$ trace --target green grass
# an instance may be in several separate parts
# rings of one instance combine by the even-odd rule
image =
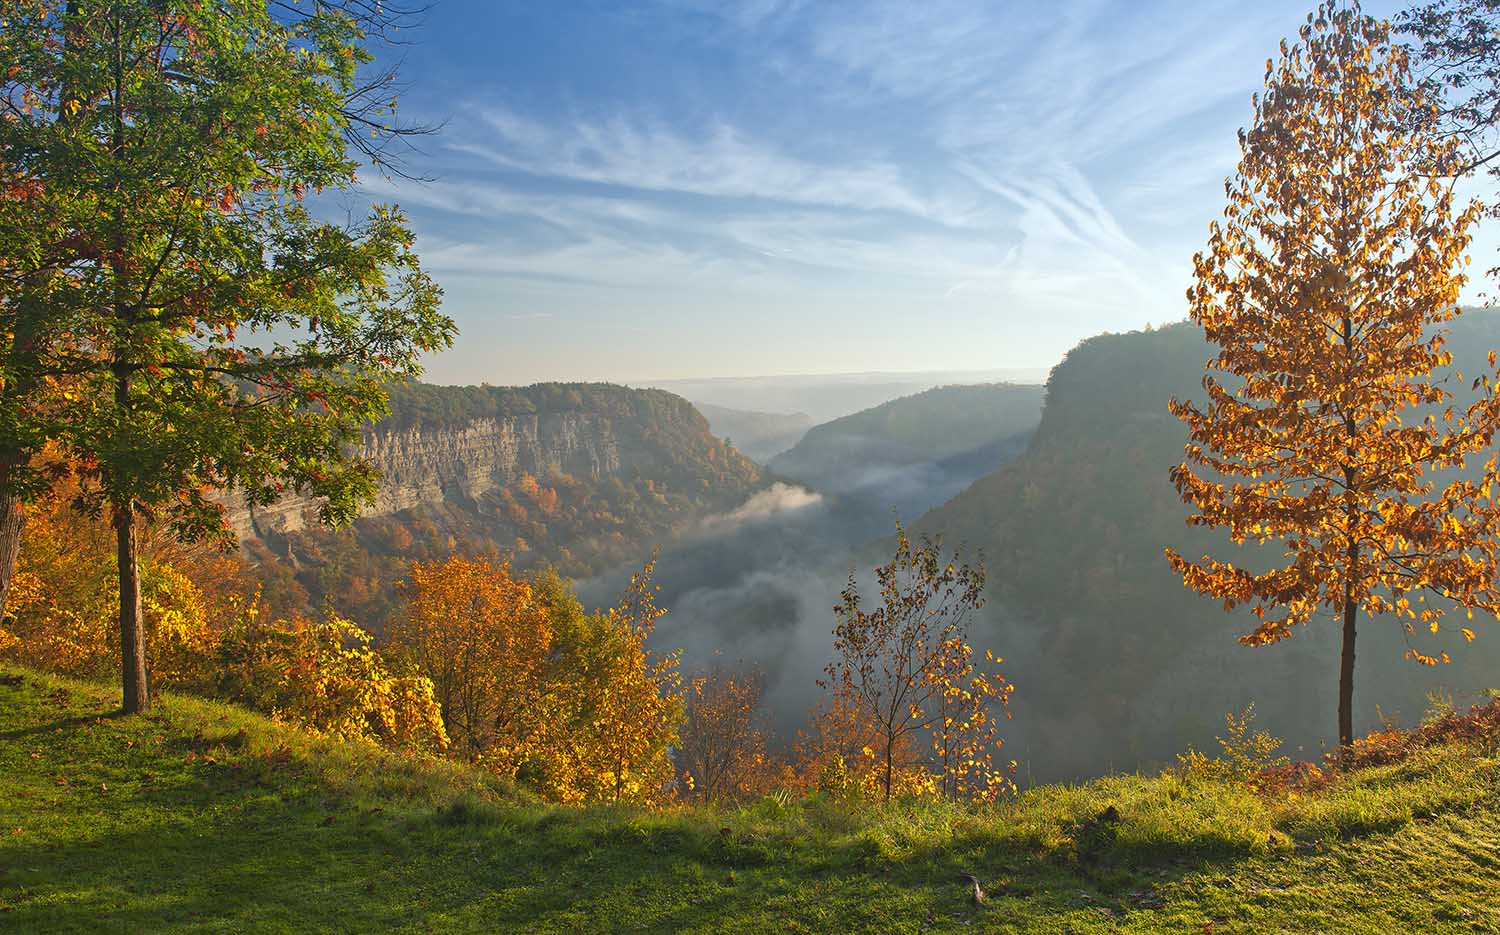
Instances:
[[[763,801],[739,810],[566,809],[532,802],[477,773],[308,736],[232,707],[167,695],[148,717],[112,717],[118,698],[108,687],[0,669],[0,933],[660,932],[1307,933],[1500,932],[1500,760],[1457,746],[1426,749],[1403,763],[1361,771],[1314,795],[1268,801],[1232,783],[1124,776],[1078,786],[1039,788],[996,810],[908,804],[884,810],[823,800]],[[959,877],[978,875],[991,899],[977,908]],[[1118,822],[1097,820],[1113,804]]]

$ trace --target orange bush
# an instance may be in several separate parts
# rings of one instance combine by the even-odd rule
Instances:
[[[80,676],[106,676],[119,667],[119,635],[116,612],[118,585],[114,567],[113,532],[101,521],[76,513],[58,498],[39,504],[29,514],[5,619],[0,622],[0,656],[42,669]],[[143,614],[152,651],[149,674],[153,682],[177,687],[200,688],[211,681],[214,647],[243,578],[234,562],[215,553],[185,548],[146,530],[141,561]]]
[[[766,680],[760,672],[736,672],[717,667],[707,674],[690,679],[686,686],[684,719],[676,757],[680,787],[686,796],[703,801],[740,800],[764,794],[774,786],[780,771],[767,750],[768,733],[760,704]]]
[[[529,584],[511,576],[508,566],[453,556],[439,563],[413,563],[408,581],[401,588],[407,607],[388,624],[387,637],[391,651],[432,681],[445,724],[459,754],[470,759],[482,758],[494,770],[511,777],[542,740],[549,714],[542,683],[552,642],[551,620]]]

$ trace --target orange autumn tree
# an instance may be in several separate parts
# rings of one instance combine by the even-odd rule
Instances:
[[[686,685],[684,718],[677,755],[680,784],[688,796],[707,802],[743,799],[769,791],[777,776],[767,746],[769,732],[761,703],[766,683],[765,673],[716,667],[707,673],[691,678]]]
[[[1355,637],[1359,615],[1396,614],[1412,637],[1419,625],[1436,632],[1445,613],[1455,609],[1499,614],[1493,456],[1478,481],[1452,474],[1489,446],[1500,423],[1500,390],[1484,377],[1480,401],[1460,407],[1434,372],[1451,365],[1441,326],[1454,317],[1476,205],[1457,203],[1450,186],[1438,180],[1455,157],[1453,144],[1414,132],[1437,103],[1411,75],[1405,50],[1390,43],[1387,25],[1362,14],[1358,4],[1322,4],[1268,72],[1251,128],[1241,134],[1242,161],[1227,187],[1225,221],[1212,224],[1207,251],[1196,256],[1190,315],[1219,350],[1206,366],[1206,405],[1172,400],[1170,410],[1190,428],[1184,461],[1170,472],[1180,496],[1196,510],[1189,524],[1226,529],[1233,544],[1281,542],[1283,560],[1265,572],[1205,556],[1193,562],[1168,548],[1167,556],[1187,587],[1223,600],[1225,608],[1248,607],[1257,624],[1240,642],[1254,647],[1277,643],[1324,611],[1343,621],[1337,722],[1341,744],[1351,743]],[[1412,648],[1408,654],[1427,664],[1437,660]]]
[[[431,679],[455,752],[501,775],[531,786],[555,801],[657,801],[669,793],[672,776],[670,748],[676,741],[682,706],[676,654],[656,655],[645,644],[662,612],[656,605],[650,575],[654,562],[633,578],[618,607],[588,614],[564,579],[550,569],[527,579],[513,577],[507,565],[454,557],[438,563],[415,563],[403,590],[407,610],[390,624],[387,635],[392,654],[416,672]]]
[[[544,684],[553,631],[547,611],[528,582],[512,577],[508,566],[454,556],[440,562],[414,562],[402,590],[407,610],[390,621],[387,637],[391,650],[432,681],[447,732],[460,756],[482,761],[499,772],[512,776],[541,739],[547,724]]]
[[[943,560],[940,544],[929,539],[915,546],[898,523],[894,559],[875,569],[880,605],[866,611],[856,577],[852,573],[835,610],[834,650],[837,658],[825,669],[835,701],[827,710],[842,713],[873,734],[876,744],[862,752],[875,761],[881,797],[887,802],[899,787],[897,780],[904,754],[923,733],[933,737],[938,783],[953,796],[979,789],[997,790],[1001,782],[992,769],[990,754],[1001,746],[989,720],[991,709],[1008,705],[1010,688],[998,674],[978,672],[969,641],[969,616],[983,606],[984,568]],[[999,663],[992,653],[984,654],[988,663]]]

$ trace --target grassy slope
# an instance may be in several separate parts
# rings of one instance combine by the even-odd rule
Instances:
[[[736,812],[561,809],[522,802],[477,775],[447,764],[422,764],[358,746],[317,740],[230,707],[167,695],[152,716],[126,719],[108,715],[117,697],[104,687],[13,671],[0,672],[0,931],[11,932],[1039,932],[1467,932],[1500,930],[1500,763],[1484,751],[1454,747],[1427,750],[1403,764],[1366,770],[1315,796],[1270,803],[1232,784],[1185,784],[1172,777],[1118,777],[1079,787],[1043,787],[996,811],[904,806],[885,813],[817,800],[782,806],[771,800]],[[973,908],[958,875],[976,873],[992,895],[987,907]],[[1101,833],[1089,821],[1113,803],[1122,819]]]

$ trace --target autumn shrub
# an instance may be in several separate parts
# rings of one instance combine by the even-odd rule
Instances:
[[[676,654],[657,656],[645,644],[661,614],[650,581],[651,565],[633,579],[618,608],[586,613],[565,581],[551,570],[528,580],[514,577],[506,565],[453,557],[435,564],[416,563],[402,591],[407,607],[389,629],[392,651],[415,671],[432,679],[443,717],[463,756],[505,777],[520,780],[554,801],[659,801],[670,795],[674,776],[669,749],[676,741],[683,708]]]
[[[765,674],[754,671],[734,671],[718,665],[707,673],[691,678],[686,684],[684,717],[676,757],[680,787],[686,797],[707,802],[744,800],[765,794],[773,788],[779,777],[780,767],[768,750],[768,730],[761,702],[765,684]]]
[[[1254,729],[1255,712],[1253,702],[1239,714],[1230,713],[1225,715],[1226,735],[1215,737],[1221,751],[1220,756],[1212,758],[1192,748],[1179,756],[1179,773],[1187,780],[1224,780],[1245,784],[1254,789],[1284,782],[1290,759],[1276,754],[1283,741],[1266,731]]]
[[[879,726],[846,693],[832,692],[812,711],[809,726],[799,733],[790,753],[792,762],[785,784],[802,793],[816,792],[837,797],[877,801],[883,798],[885,781],[884,762],[876,753],[881,742]],[[906,735],[899,739],[891,752],[891,796],[897,798],[927,797],[936,793],[936,787],[914,736]]]
[[[349,621],[330,613],[322,620],[265,618],[253,607],[247,607],[219,643],[217,655],[217,695],[322,734],[426,752],[438,752],[450,746],[431,680],[421,675],[397,674],[371,645],[370,635]]]
[[[1492,699],[1462,714],[1450,704],[1424,718],[1421,724],[1412,730],[1384,729],[1359,738],[1347,748],[1333,752],[1325,759],[1329,768],[1338,772],[1396,763],[1405,760],[1421,749],[1437,745],[1460,743],[1486,751],[1500,750],[1500,700]]]
[[[119,665],[120,641],[116,613],[118,586],[114,566],[112,530],[99,520],[74,512],[58,497],[39,505],[29,515],[4,620],[0,620],[0,657],[61,674],[100,677],[114,672]],[[146,632],[154,651],[149,672],[151,681],[175,687],[201,688],[211,682],[215,645],[242,581],[232,561],[211,552],[186,549],[146,530],[141,568],[142,605]]]

